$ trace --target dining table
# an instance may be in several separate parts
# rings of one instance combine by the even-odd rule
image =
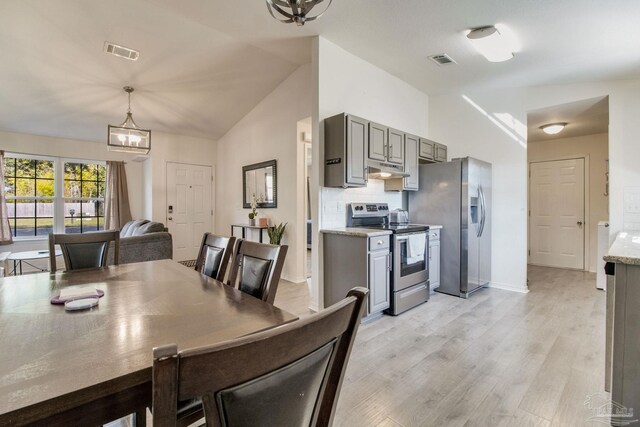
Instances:
[[[160,260],[111,266],[89,271],[41,273],[0,279],[0,425],[100,425],[133,413],[138,413],[138,425],[144,425],[145,409],[151,406],[152,348],[174,342],[181,349],[210,345],[279,326],[297,320],[296,316],[171,260]],[[66,311],[64,305],[55,305],[50,302],[64,287],[68,293],[72,286],[98,289],[104,293],[96,307],[80,311]]]

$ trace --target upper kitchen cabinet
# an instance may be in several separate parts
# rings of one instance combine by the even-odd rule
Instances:
[[[436,143],[434,148],[435,150],[435,158],[436,162],[446,162],[447,160],[447,146],[442,144]]]
[[[373,160],[386,161],[386,153],[388,142],[388,127],[371,122],[369,124],[369,135],[368,158]]]
[[[387,161],[390,163],[402,165],[404,164],[404,159],[405,155],[404,150],[404,139],[405,135],[404,132],[389,128],[388,130]]]
[[[447,160],[447,145],[440,144],[425,138],[419,138],[419,159],[421,163],[446,162]]]
[[[436,143],[432,141],[425,138],[419,138],[419,159],[429,161],[435,161],[434,151],[434,147]]]
[[[404,172],[410,175],[404,178],[392,179],[385,180],[385,191],[400,191],[404,190],[415,191],[419,190],[419,152],[418,154],[420,138],[416,136],[408,134],[404,134]]]
[[[373,122],[369,122],[369,142],[367,154],[368,159],[383,162],[400,165],[404,165],[404,133]]]
[[[342,113],[324,120],[325,168],[324,185],[328,187],[364,187],[367,183],[367,175],[366,160],[369,144],[369,121],[355,116]]]

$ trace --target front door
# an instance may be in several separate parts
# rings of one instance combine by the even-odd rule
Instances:
[[[530,163],[530,228],[529,232],[530,244],[529,263],[537,265],[576,269],[584,269],[584,234],[585,227],[584,158]]]
[[[212,229],[212,170],[211,166],[205,166],[167,162],[167,192],[166,196],[167,204],[166,210],[167,224],[173,240],[173,258],[178,261],[189,260],[196,260],[203,235]]]

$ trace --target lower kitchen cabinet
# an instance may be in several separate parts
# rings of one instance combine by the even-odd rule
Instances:
[[[390,272],[391,268],[390,235],[383,235],[369,236],[365,233],[359,234],[352,232],[337,233],[331,230],[323,230],[324,288],[324,306],[327,307],[343,299],[351,288],[358,286],[366,287],[369,291],[366,316],[372,318],[382,314],[382,312],[390,306]]]
[[[440,229],[431,229],[429,232],[429,275],[430,291],[432,292],[440,286]]]

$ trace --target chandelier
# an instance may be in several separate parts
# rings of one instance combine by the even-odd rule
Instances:
[[[151,131],[139,128],[133,119],[131,111],[131,94],[135,89],[126,85],[123,89],[128,95],[128,109],[126,118],[124,122],[118,126],[108,125],[108,137],[107,146],[110,151],[116,151],[143,154],[148,154],[150,150],[151,136]]]
[[[332,0],[265,0],[270,14],[276,19],[284,23],[291,23],[295,22],[298,26],[302,26],[308,21],[312,21],[318,18],[324,14],[331,4]],[[312,16],[308,15],[316,5],[324,1],[327,2],[326,7],[320,12]]]

